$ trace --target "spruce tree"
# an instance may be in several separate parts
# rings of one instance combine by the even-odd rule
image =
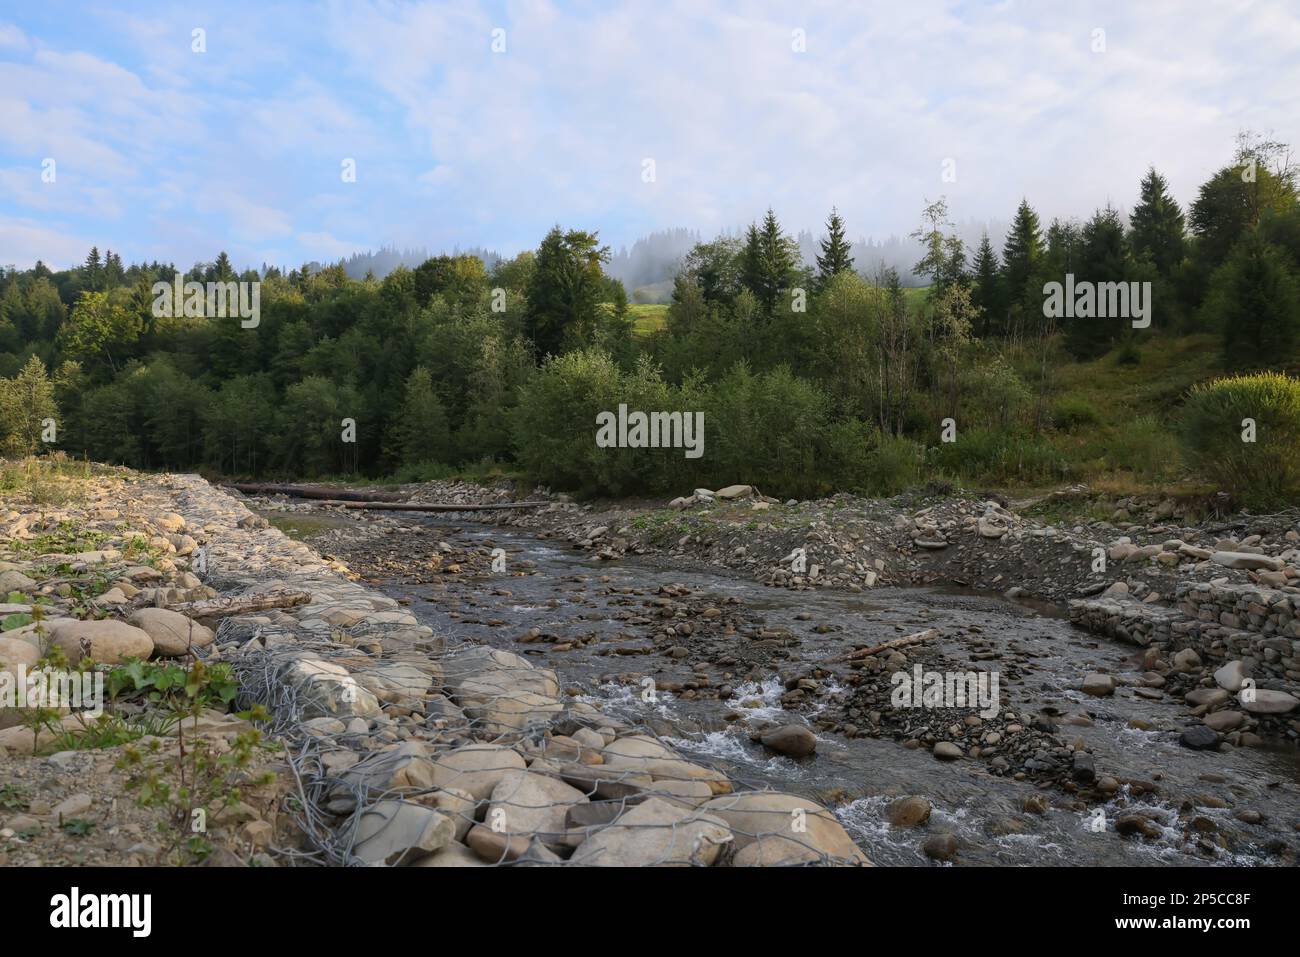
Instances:
[[[986,231],[978,247],[973,266],[973,278],[975,285],[972,298],[981,311],[976,330],[978,337],[1004,334],[1005,308],[1002,301],[1002,287],[998,257],[992,246]]]
[[[849,244],[846,240],[843,221],[834,207],[827,222],[828,237],[820,243],[821,255],[816,257],[819,285],[823,286],[838,274],[852,271],[853,263]]]
[[[1033,313],[1036,302],[1041,309],[1042,289],[1033,290],[1032,283],[1042,252],[1042,237],[1039,218],[1026,199],[1021,200],[1003,249],[1003,283],[1010,320],[1007,332],[1011,333]]]
[[[742,255],[742,276],[745,285],[754,296],[764,317],[771,318],[782,291],[789,288],[795,281],[799,254],[793,240],[784,235],[773,210],[769,208],[760,227],[751,225],[747,232],[745,249]]]
[[[1140,200],[1130,216],[1130,242],[1135,257],[1147,256],[1162,278],[1168,278],[1182,260],[1185,246],[1184,215],[1177,202],[1168,194],[1166,181],[1151,167],[1143,179],[1141,185]]]

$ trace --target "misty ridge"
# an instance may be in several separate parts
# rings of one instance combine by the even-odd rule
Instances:
[[[696,229],[679,227],[654,231],[635,240],[630,247],[624,245],[612,250],[603,272],[623,283],[630,301],[640,303],[668,303],[671,299],[673,279],[681,269],[683,260],[695,245],[716,238],[744,239],[744,227],[725,230],[712,238]],[[851,242],[850,251],[858,274],[870,277],[892,269],[898,273],[905,287],[916,288],[929,285],[929,278],[913,270],[924,254],[922,243],[912,238],[892,235],[880,241],[867,236]],[[414,269],[439,253],[425,249],[402,249],[386,246],[372,252],[356,253],[338,262],[350,278],[363,279],[368,273],[380,280],[398,267]],[[970,219],[954,225],[953,231],[968,249],[977,249],[985,232],[996,247],[1001,248],[1008,229],[1007,221],[994,219],[981,221]],[[802,265],[813,269],[823,235],[810,230],[799,230],[794,236]],[[507,256],[482,247],[454,247],[448,256],[470,255],[479,258],[489,272]],[[314,261],[305,264],[309,272],[318,272],[327,265]],[[264,276],[269,267],[264,263],[261,271]]]

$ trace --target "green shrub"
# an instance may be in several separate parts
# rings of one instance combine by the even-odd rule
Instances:
[[[1155,480],[1169,478],[1177,472],[1180,460],[1177,440],[1173,430],[1152,415],[1142,415],[1119,425],[1107,439],[1105,458],[1112,468],[1131,472],[1140,479]]]
[[[870,478],[873,466],[873,454],[880,442],[879,431],[874,425],[855,418],[834,423],[826,429],[823,452],[820,457],[821,473],[819,477],[826,491],[845,490],[856,492],[868,492],[870,488]]]
[[[823,446],[828,409],[826,396],[815,384],[795,376],[784,366],[765,374],[752,374],[744,363],[739,363],[714,387],[706,416],[707,443],[702,465],[715,484],[754,484],[764,493],[782,497],[803,497],[818,491],[817,451]]]
[[[1197,472],[1234,495],[1242,504],[1254,508],[1268,508],[1300,503],[1300,380],[1278,373],[1263,373],[1223,378],[1193,388],[1185,404],[1178,434],[1188,461]],[[1243,440],[1247,418],[1254,421],[1254,442]]]
[[[1137,365],[1141,364],[1142,358],[1140,350],[1132,339],[1128,339],[1121,343],[1116,352],[1115,360],[1118,365]]]
[[[578,489],[592,494],[602,491],[624,492],[636,475],[634,459],[637,450],[596,447],[597,413],[617,410],[621,398],[620,371],[608,354],[594,350],[573,352],[550,359],[521,390],[520,403],[516,411],[514,434],[521,465],[534,480],[557,488]]]
[[[1058,429],[1065,431],[1072,431],[1082,425],[1092,425],[1098,423],[1101,418],[1099,412],[1086,398],[1076,395],[1064,395],[1052,405],[1051,416],[1053,425]]]
[[[880,495],[893,495],[920,483],[924,451],[918,443],[909,439],[890,435],[883,437],[876,448],[870,453],[865,480],[865,491]]]
[[[1068,470],[1061,453],[1044,439],[993,429],[972,429],[958,435],[956,443],[942,443],[930,451],[929,462],[935,472],[959,476],[970,481],[995,483],[1055,480],[1065,477]]]

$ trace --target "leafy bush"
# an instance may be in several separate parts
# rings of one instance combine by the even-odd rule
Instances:
[[[919,483],[924,455],[924,449],[913,440],[890,435],[882,438],[876,448],[870,453],[865,480],[865,489],[873,494],[884,495],[893,495]]]
[[[582,350],[550,359],[523,388],[515,415],[514,433],[520,463],[532,479],[557,488],[575,489],[587,494],[622,494],[660,486],[669,458],[683,459],[683,449],[603,448],[596,446],[598,412],[617,413],[620,403],[626,404],[629,411],[682,411],[680,395],[660,378],[656,369],[643,361],[632,374],[622,374],[611,357],[601,350]]]
[[[857,492],[868,492],[873,464],[873,453],[880,443],[879,431],[874,425],[855,418],[836,422],[827,428],[821,460],[821,479],[827,490],[847,490]]]
[[[1155,480],[1169,478],[1177,471],[1180,460],[1177,439],[1172,429],[1152,415],[1143,415],[1130,420],[1117,427],[1106,441],[1106,459],[1112,468],[1131,472],[1140,479]]]
[[[1064,395],[1054,403],[1051,411],[1052,423],[1058,429],[1065,431],[1072,431],[1079,426],[1097,424],[1101,419],[1100,414],[1092,403],[1082,396],[1072,395]]]
[[[745,363],[739,363],[713,388],[706,419],[706,427],[705,468],[716,484],[753,484],[769,495],[802,497],[816,492],[818,484],[817,456],[826,429],[827,399],[813,383],[797,377],[785,366],[764,374],[753,374]]]
[[[931,451],[930,462],[936,471],[980,482],[996,482],[1054,480],[1065,477],[1067,467],[1060,452],[1049,443],[1040,438],[992,429],[972,429],[958,435],[956,443],[942,443]]]
[[[1224,378],[1194,387],[1185,404],[1178,434],[1190,466],[1250,507],[1265,508],[1300,502],[1300,380],[1279,373],[1263,373]],[[1247,418],[1254,421],[1254,441],[1244,441]]]

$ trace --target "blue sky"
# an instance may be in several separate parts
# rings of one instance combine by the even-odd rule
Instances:
[[[713,3],[706,0],[608,0],[598,3],[235,3],[0,3],[0,264],[65,266],[82,259],[90,245],[187,266],[227,249],[238,266],[326,261],[383,245],[439,249],[480,245],[509,253],[533,246],[552,223],[597,230],[616,247],[654,229],[686,225],[709,234],[746,223],[771,204],[788,227],[818,230],[830,206],[839,205],[853,237],[910,232],[926,199],[946,195],[955,219],[1008,219],[1023,194],[1045,215],[1087,215],[1097,205],[1131,206],[1143,170],[1155,163],[1185,203],[1211,171],[1228,161],[1236,132],[1247,127],[1300,143],[1300,4],[1243,2],[991,3]],[[194,29],[206,30],[206,53],[192,51]],[[342,182],[346,158],[356,160],[356,183]],[[41,181],[44,159],[55,159],[55,182]],[[942,180],[945,159],[955,161],[956,182]],[[496,29],[504,30],[505,52],[491,50]],[[1093,52],[1095,30],[1105,30],[1105,51]],[[643,181],[644,160],[653,159],[655,180]]]

